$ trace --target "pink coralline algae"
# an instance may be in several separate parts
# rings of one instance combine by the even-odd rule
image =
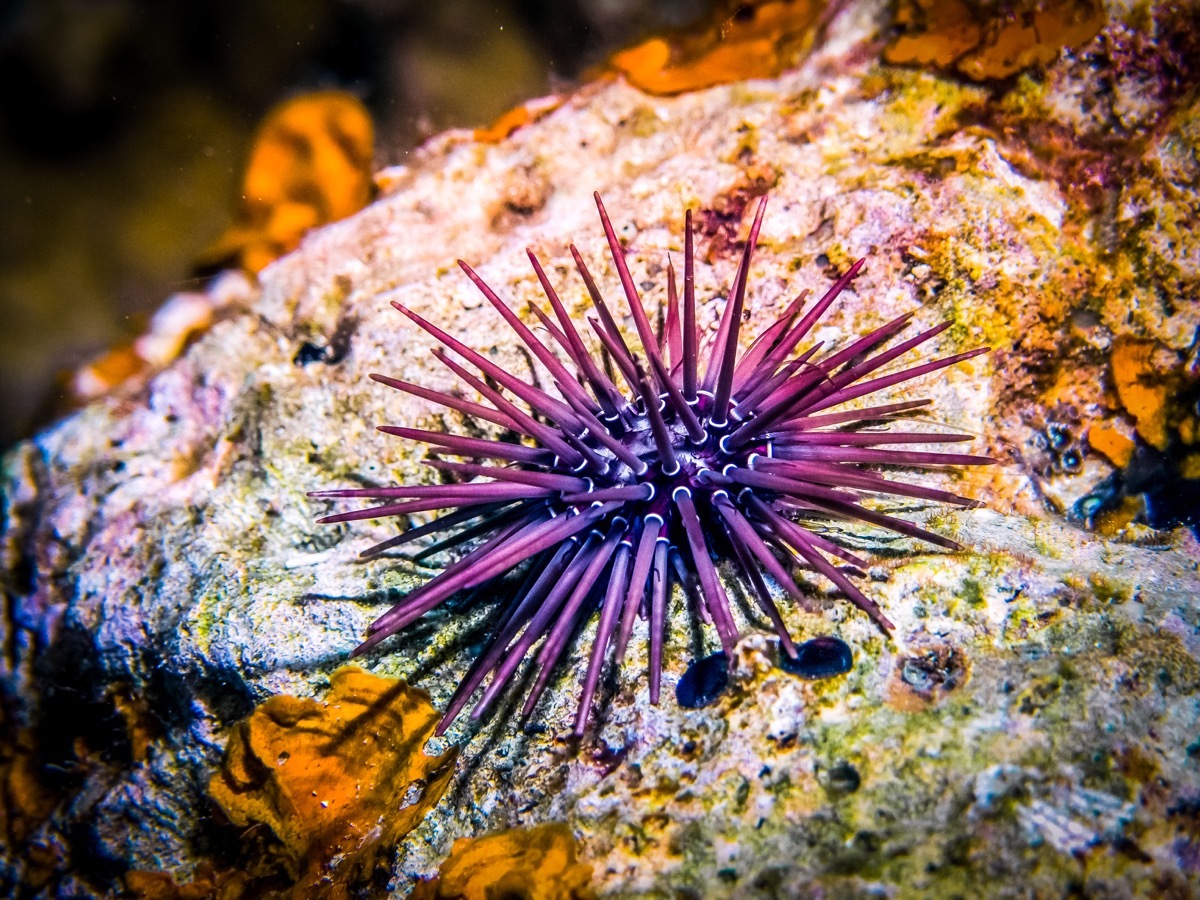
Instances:
[[[440,343],[435,356],[483,398],[478,403],[378,374],[374,380],[498,426],[520,437],[519,443],[384,425],[379,430],[433,447],[427,464],[462,480],[449,484],[324,490],[313,497],[379,500],[379,505],[324,517],[326,523],[447,511],[366,551],[369,556],[429,535],[452,532],[417,557],[459,547],[471,549],[376,620],[355,654],[365,653],[463,590],[480,587],[524,564],[523,580],[494,624],[489,644],[472,665],[445,712],[438,733],[445,730],[479,688],[484,688],[470,715],[478,719],[513,683],[518,667],[533,652],[535,672],[522,712],[530,715],[573,637],[598,607],[599,621],[582,684],[574,732],[583,734],[607,656],[620,666],[639,615],[648,619],[650,702],[658,703],[672,583],[678,581],[700,620],[713,626],[729,659],[739,634],[716,563],[728,558],[775,629],[785,654],[797,653],[773,596],[771,582],[806,609],[812,605],[790,572],[799,565],[823,575],[886,633],[893,624],[832,559],[864,569],[869,563],[818,531],[816,522],[854,520],[954,550],[956,542],[863,503],[875,494],[972,507],[977,502],[947,491],[883,477],[878,467],[921,468],[992,463],[988,457],[910,448],[966,441],[969,435],[889,429],[891,422],[930,403],[921,399],[844,408],[855,401],[987,352],[984,347],[876,373],[947,330],[947,321],[884,349],[911,322],[910,312],[835,349],[818,342],[795,352],[864,265],[857,261],[806,311],[803,293],[740,354],[739,345],[749,269],[767,203],[760,201],[716,335],[705,341],[697,323],[691,211],[686,216],[682,293],[669,264],[667,309],[658,334],[651,324],[602,201],[595,195],[600,217],[641,345],[640,353],[630,347],[577,249],[570,249],[596,312],[587,322],[603,354],[594,356],[532,251],[528,255],[554,315],[532,308],[550,339],[541,340],[464,261],[461,268],[551,374],[556,394],[533,387],[398,302],[396,308]]]

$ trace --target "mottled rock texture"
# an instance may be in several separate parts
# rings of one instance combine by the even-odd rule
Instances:
[[[1109,351],[1123,337],[1149,342],[1180,393],[1194,385],[1200,305],[1200,104],[1195,7],[1113,4],[1100,35],[1046,67],[988,83],[880,62],[888,10],[848,3],[807,62],[781,76],[659,99],[612,79],[581,89],[556,111],[494,146],[446,134],[382,177],[386,195],[356,216],[310,235],[298,251],[265,269],[258,290],[148,384],[94,404],[11,451],[4,460],[3,754],[7,856],[0,883],[50,895],[114,890],[127,870],[169,870],[185,880],[201,858],[230,858],[238,832],[215,819],[206,789],[235,723],[271,694],[320,695],[372,619],[431,572],[396,558],[357,562],[356,553],[392,533],[392,522],[321,528],[305,491],[322,486],[432,478],[419,447],[374,432],[378,423],[464,430],[459,419],[367,380],[374,370],[444,390],[454,379],[429,356],[430,343],[388,305],[393,297],[515,371],[546,380],[453,262],[461,256],[516,305],[542,301],[523,249],[535,248],[567,302],[583,313],[583,290],[566,268],[574,241],[612,297],[616,286],[589,195],[601,191],[651,302],[664,296],[667,253],[680,253],[684,208],[697,209],[701,322],[714,329],[756,194],[772,197],[749,281],[749,334],[768,323],[801,288],[820,289],[860,255],[870,263],[826,321],[825,337],[846,336],[913,309],[920,325],[955,318],[939,347],[949,353],[985,342],[996,351],[895,396],[932,396],[937,420],[973,433],[1002,466],[940,480],[988,502],[982,511],[905,510],[971,548],[953,555],[850,527],[846,538],[878,561],[863,583],[898,626],[890,641],[815,578],[808,579],[822,612],[785,614],[798,639],[834,632],[854,649],[849,674],[811,683],[781,671],[763,622],[747,619],[732,686],[712,707],[647,704],[641,631],[626,670],[603,689],[601,726],[580,743],[568,741],[584,633],[571,665],[526,728],[506,711],[477,728],[462,721],[446,737],[462,746],[453,783],[395,855],[395,891],[434,871],[457,837],[559,820],[574,829],[600,896],[863,896],[1188,895],[1200,879],[1200,547],[1186,527],[1148,527],[1136,511],[1094,529],[1117,476],[1130,503],[1141,495],[1085,438],[1102,423],[1147,441],[1114,393]],[[494,606],[449,603],[364,662],[376,673],[407,678],[443,706],[481,641]],[[716,643],[678,616],[668,654],[668,684]],[[1165,419],[1187,451],[1187,408]],[[1176,494],[1194,487],[1181,463]]]

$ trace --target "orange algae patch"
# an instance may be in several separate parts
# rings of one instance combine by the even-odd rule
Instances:
[[[250,893],[251,879],[242,872],[216,872],[207,860],[198,866],[193,881],[180,885],[166,872],[132,871],[123,876],[127,892],[138,900],[239,900]],[[256,892],[255,896],[267,896],[266,892]]]
[[[484,143],[499,143],[520,128],[537,121],[560,107],[565,99],[557,94],[544,97],[532,99],[504,113],[488,126],[475,129],[474,140]]]
[[[897,64],[913,64],[954,70],[976,81],[1006,78],[1032,66],[1049,64],[1057,58],[1062,49],[1080,47],[1097,35],[1107,20],[1102,4],[1088,0],[1026,0],[1013,4],[990,5],[962,0],[899,0],[894,21],[901,31],[884,52],[884,60]]]
[[[75,405],[99,397],[128,382],[133,382],[165,366],[180,356],[189,345],[208,331],[227,306],[240,301],[252,288],[242,273],[227,272],[213,282],[205,292],[183,292],[172,295],[153,315],[145,332],[131,342],[117,346],[81,367],[72,374],[67,384],[70,402]]]
[[[1111,355],[1111,361],[1114,384],[1121,405],[1135,419],[1138,434],[1148,443],[1160,450],[1166,449],[1169,439],[1167,417],[1167,405],[1175,390],[1170,380],[1161,372],[1154,359],[1156,346],[1153,341],[1121,337],[1115,341]]]
[[[434,880],[418,883],[410,897],[414,900],[492,900],[496,898],[519,898],[523,900],[588,900],[596,895],[590,888],[591,866],[578,861],[576,841],[570,829],[562,823],[550,823],[527,829],[514,829],[456,841]]]
[[[1091,427],[1088,432],[1088,442],[1091,448],[1100,453],[1118,468],[1125,468],[1132,459],[1136,446],[1135,441],[1115,424],[1106,423]]]
[[[132,760],[139,763],[147,761],[150,746],[159,736],[159,729],[155,718],[145,698],[135,695],[132,690],[132,686],[126,683],[119,683],[109,688],[108,695],[118,713],[124,721]]]
[[[355,96],[335,90],[301,95],[275,107],[259,127],[246,168],[237,220],[202,256],[202,265],[218,265],[233,261],[254,275],[271,262],[296,247],[307,230],[351,215],[366,206],[372,196],[373,123],[367,110]]]
[[[37,754],[32,729],[24,728],[0,742],[0,833],[8,847],[20,847],[40,824],[50,815],[60,798],[44,785],[41,777],[43,765]]]
[[[918,634],[911,637],[908,655],[899,660],[899,665],[887,684],[885,694],[888,705],[901,712],[918,713],[937,705],[946,695],[965,684],[969,678],[969,663],[960,650],[929,635]]]
[[[27,727],[10,731],[0,711],[0,847],[6,848],[10,859],[23,859],[25,863],[23,886],[37,890],[50,883],[56,872],[61,871],[67,858],[67,850],[52,836],[48,838],[39,835],[38,830],[65,798],[64,791],[54,789],[46,783],[44,776],[48,767],[40,755],[33,729]],[[86,756],[86,748],[81,745],[77,749]],[[86,758],[80,757],[81,766],[86,764]]]
[[[434,757],[422,751],[439,718],[427,695],[401,681],[377,677],[351,666],[334,672],[325,701],[276,695],[259,706],[231,735],[222,768],[210,781],[209,792],[230,820],[240,826],[267,826],[282,846],[282,863],[295,883],[295,896],[347,896],[350,886],[368,879],[380,855],[395,846],[440,799],[453,773],[456,748]]]
[[[125,343],[109,350],[86,364],[71,375],[69,387],[73,401],[82,402],[101,396],[126,381],[144,373],[148,368],[147,362],[140,357],[132,343]]]
[[[697,33],[669,39],[654,38],[616,54],[610,59],[610,66],[622,74],[629,82],[647,93],[662,95],[672,95],[745,79],[774,77],[808,53],[819,30],[826,4],[817,0],[765,0],[765,2],[725,4],[715,24]]]

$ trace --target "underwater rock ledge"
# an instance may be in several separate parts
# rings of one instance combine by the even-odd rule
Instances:
[[[388,522],[333,529],[313,524],[327,508],[304,493],[332,483],[390,483],[431,477],[418,446],[375,433],[377,423],[461,431],[463,423],[368,380],[374,370],[443,391],[455,385],[422,338],[387,302],[395,298],[513,372],[549,381],[453,263],[463,257],[518,310],[543,298],[523,251],[532,246],[575,314],[585,309],[566,247],[576,242],[609,297],[617,290],[589,197],[600,190],[651,304],[665,296],[667,253],[680,255],[684,209],[696,208],[700,324],[713,331],[759,195],[771,196],[750,278],[746,332],[761,330],[804,287],[820,290],[861,255],[869,263],[825,322],[822,338],[839,340],[913,309],[920,324],[955,319],[939,348],[947,354],[987,343],[994,354],[895,394],[931,398],[940,423],[981,436],[974,448],[1004,460],[991,470],[943,474],[941,487],[983,498],[988,508],[957,513],[913,504],[903,512],[967,546],[953,555],[850,526],[839,536],[872,560],[870,593],[897,626],[892,641],[814,576],[806,581],[819,610],[783,610],[797,641],[833,633],[854,652],[850,671],[814,681],[783,671],[767,624],[747,617],[728,686],[707,706],[680,708],[672,689],[689,665],[716,650],[715,639],[673,619],[661,705],[647,703],[644,629],[635,631],[624,675],[602,686],[600,727],[570,741],[576,690],[568,670],[524,728],[510,708],[476,726],[462,720],[427,755],[459,754],[445,792],[374,877],[399,896],[437,869],[457,839],[511,827],[566,823],[597,896],[791,897],[819,890],[904,896],[1093,893],[1186,896],[1200,880],[1200,551],[1184,499],[1200,475],[1196,342],[1199,327],[1200,109],[1192,15],[1166,3],[1108,7],[1100,34],[1046,64],[989,83],[880,61],[890,19],[881,5],[847,3],[804,62],[779,76],[653,98],[618,80],[596,81],[498,144],[447,133],[379,177],[385,195],[355,216],[310,234],[178,360],[145,384],[96,402],[10,451],[3,460],[3,735],[0,744],[5,848],[0,888],[48,896],[119,891],[133,872],[169,872],[180,885],[233,864],[245,833],[220,819],[207,789],[240,722],[274,695],[321,698],[371,620],[435,571],[394,557],[358,562],[358,552],[391,534]],[[442,710],[483,636],[493,605],[458,602],[423,619],[361,662],[376,675],[405,679]],[[584,660],[594,621],[572,651],[569,671]]]

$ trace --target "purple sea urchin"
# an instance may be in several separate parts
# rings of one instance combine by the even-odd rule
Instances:
[[[532,309],[567,361],[551,350],[464,261],[461,268],[552,375],[558,397],[526,383],[397,302],[393,306],[482,374],[474,375],[438,347],[433,354],[486,401],[480,404],[381,375],[374,380],[520,434],[522,444],[383,425],[379,430],[434,447],[430,465],[459,477],[490,479],[465,483],[317,491],[311,497],[377,499],[382,505],[324,517],[325,523],[453,510],[365,551],[369,556],[425,536],[462,527],[417,557],[477,541],[474,547],[375,621],[356,656],[398,632],[457,592],[485,584],[528,561],[522,583],[500,616],[488,646],[474,662],[445,711],[440,734],[491,675],[471,716],[481,716],[511,683],[518,667],[540,639],[524,714],[531,712],[576,630],[599,605],[599,622],[583,684],[574,732],[583,733],[608,650],[620,665],[639,613],[649,620],[649,695],[658,702],[671,582],[680,582],[704,623],[712,625],[730,658],[739,632],[713,558],[729,557],[791,657],[796,650],[769,588],[768,575],[793,601],[810,604],[788,569],[799,564],[822,574],[887,633],[893,625],[828,557],[866,568],[866,561],[801,523],[827,518],[857,520],[953,550],[955,542],[862,504],[867,495],[889,495],[967,506],[976,502],[942,490],[886,479],[874,468],[988,464],[987,457],[909,449],[910,445],[966,441],[969,435],[865,429],[929,404],[921,399],[834,411],[836,407],[986,352],[984,348],[918,363],[888,374],[869,376],[947,329],[945,322],[884,350],[912,319],[907,313],[838,349],[794,351],[860,270],[860,259],[801,317],[804,293],[739,356],[739,340],[749,267],[763,219],[765,198],[760,202],[716,335],[704,350],[696,320],[691,211],[686,216],[682,298],[669,263],[665,322],[655,335],[599,194],[595,195],[600,217],[642,347],[640,355],[631,350],[576,248],[570,249],[597,314],[588,323],[616,371],[594,359],[534,254],[528,255],[555,316]],[[494,465],[445,461],[438,456],[497,461]]]

